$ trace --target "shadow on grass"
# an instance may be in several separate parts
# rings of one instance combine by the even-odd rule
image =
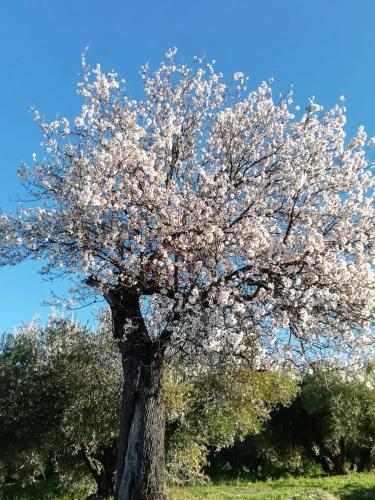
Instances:
[[[3,500],[67,500],[71,498],[62,492],[54,481],[42,481],[23,487],[15,484],[1,485],[0,488],[0,499]]]
[[[339,498],[342,500],[375,500],[375,485],[366,487],[365,486],[353,485],[349,484],[340,489]]]

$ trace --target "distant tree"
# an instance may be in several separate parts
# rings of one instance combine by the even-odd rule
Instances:
[[[338,373],[319,372],[312,376],[305,378],[300,396],[303,407],[310,420],[314,425],[319,443],[320,454],[325,457],[331,470],[336,473],[346,474],[347,470],[345,461],[350,460],[360,470],[369,470],[374,464],[375,429],[374,425],[375,403],[375,380],[372,370],[368,367],[368,371],[364,373],[362,380],[343,380]],[[356,447],[358,452],[357,457],[353,452]]]
[[[175,366],[168,368],[165,381],[167,410],[166,416],[167,470],[170,482],[182,484],[202,479],[203,468],[207,463],[208,453],[230,445],[236,440],[242,440],[245,436],[259,432],[269,417],[272,408],[280,404],[289,405],[296,394],[297,383],[287,377],[270,372],[253,372],[243,366],[227,364],[210,371],[202,369],[193,373]]]
[[[79,91],[84,100],[81,113],[71,124],[65,117],[46,124],[37,111],[35,115],[45,137],[46,157],[22,168],[20,175],[33,200],[29,208],[21,207],[17,216],[3,216],[2,263],[12,263],[26,257],[47,259],[42,272],[79,277],[83,297],[90,290],[105,297],[112,310],[113,333],[122,356],[125,381],[118,451],[116,499],[165,499],[163,487],[164,455],[164,428],[163,367],[165,355],[208,353],[219,359],[241,357],[255,368],[305,362],[316,356],[342,360],[336,353],[349,350],[351,363],[358,364],[362,351],[372,347],[371,324],[374,302],[374,272],[371,267],[374,211],[368,196],[372,181],[366,153],[367,136],[362,126],[351,141],[345,142],[345,107],[339,104],[323,115],[321,106],[311,99],[306,110],[296,118],[290,93],[274,102],[269,84],[264,81],[257,90],[245,95],[245,76],[241,73],[234,74],[234,84],[227,86],[211,64],[197,60],[192,68],[173,62],[175,50],[169,50],[167,59],[153,75],[146,65],[141,72],[146,99],[137,101],[130,98],[114,72],[105,75],[98,64],[91,72],[86,63]]]
[[[375,408],[375,392],[373,371],[368,369],[362,379],[345,378],[338,372],[327,370],[317,370],[314,374],[306,376],[302,382],[298,396],[289,407],[280,407],[275,410],[263,433],[264,440],[263,445],[265,449],[275,450],[276,455],[286,468],[298,454],[302,457],[316,461],[326,473],[347,474],[349,464],[360,471],[370,470],[374,466],[375,436],[374,418]]]

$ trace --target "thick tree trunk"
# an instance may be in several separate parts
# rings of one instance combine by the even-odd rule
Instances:
[[[163,356],[164,350],[159,341],[152,340],[148,334],[140,311],[139,298],[136,294],[120,292],[113,292],[108,300],[111,306],[113,322],[113,333],[118,342],[123,362],[124,380],[122,410],[118,445],[117,472],[115,492],[115,500],[161,500],[166,498],[164,492],[164,432],[165,422],[162,383]]]
[[[143,357],[129,354],[124,361],[125,381],[123,392],[123,415],[121,421],[121,429],[120,438],[122,446],[119,451],[117,468],[116,495],[116,500],[157,500],[165,498],[163,491],[164,453],[164,404],[161,385],[162,381],[162,367],[160,361],[151,353]]]
[[[310,455],[317,463],[321,465],[323,472],[327,474],[331,474],[332,472],[332,464],[330,460],[328,459],[324,453],[324,451],[321,446],[318,453],[320,454],[316,454],[311,451]]]
[[[324,473],[328,474],[332,473],[332,468],[329,461],[328,460],[324,455],[320,455],[316,458],[318,458],[318,462],[322,467]]]

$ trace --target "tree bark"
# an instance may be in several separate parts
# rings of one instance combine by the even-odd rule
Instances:
[[[346,466],[344,457],[340,454],[335,456],[332,459],[333,466],[333,470],[334,474],[339,475],[344,475],[348,474],[348,470]]]
[[[82,456],[96,483],[97,487],[97,492],[89,496],[87,500],[93,500],[113,498],[114,492],[114,481],[116,465],[116,446],[114,445],[104,449],[100,452],[92,456],[83,449],[82,450]]]
[[[334,465],[334,470],[336,474],[344,475],[348,474],[348,470],[346,464],[346,458],[347,444],[345,440],[346,439],[341,439],[339,444],[340,452],[334,459],[333,463]]]
[[[332,468],[326,456],[320,452],[319,455],[316,455],[312,453],[312,455],[318,464],[320,464],[324,473],[328,474],[332,473]]]
[[[128,291],[116,290],[107,295],[112,311],[113,333],[118,343],[123,362],[124,380],[120,426],[120,434],[118,442],[117,471],[115,493],[115,500],[161,500],[166,498],[164,491],[164,429],[165,425],[164,404],[162,386],[164,350],[159,341],[151,339],[148,333],[140,311],[139,296]]]

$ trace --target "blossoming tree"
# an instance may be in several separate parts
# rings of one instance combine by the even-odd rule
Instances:
[[[2,216],[8,255],[46,259],[42,273],[60,272],[79,277],[83,288],[105,297],[112,311],[113,333],[122,355],[125,382],[118,454],[116,499],[163,499],[164,420],[162,381],[163,358],[167,355],[207,355],[219,361],[223,355],[249,363],[255,369],[301,363],[322,357],[356,364],[372,347],[371,324],[374,302],[374,271],[371,265],[374,211],[370,199],[372,177],[366,150],[370,144],[362,127],[350,142],[345,141],[345,109],[343,102],[325,113],[313,98],[304,112],[294,110],[290,93],[275,100],[267,81],[248,94],[244,74],[236,73],[232,84],[226,85],[212,65],[196,59],[191,68],[174,62],[175,49],[168,52],[166,61],[152,74],[146,65],[141,71],[145,100],[132,100],[115,73],[104,74],[98,65],[92,70],[85,64],[79,91],[84,101],[80,115],[72,122],[64,118],[48,123],[36,112],[35,116],[45,136],[46,157],[19,172],[34,201],[28,208],[21,208],[17,216]]]

